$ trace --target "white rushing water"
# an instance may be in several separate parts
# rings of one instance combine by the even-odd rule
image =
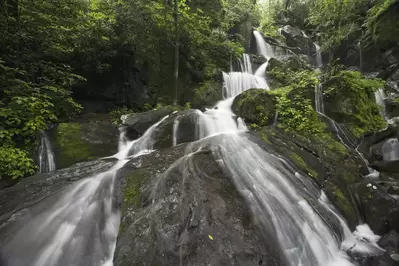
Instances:
[[[376,102],[380,109],[381,116],[386,120],[387,120],[386,113],[386,107],[385,100],[386,96],[383,89],[381,88],[377,89],[374,94],[375,96]]]
[[[274,52],[272,47],[266,42],[265,41],[261,33],[255,30],[253,33],[254,34],[257,46],[257,52],[258,54],[263,56],[267,59],[269,59],[272,57],[274,57]]]
[[[39,135],[40,142],[39,151],[39,169],[40,173],[44,173],[51,172],[56,170],[55,159],[55,157],[52,148],[51,143],[47,134],[43,131],[41,131]]]
[[[394,161],[399,160],[399,140],[396,138],[390,138],[392,139],[388,139],[383,145],[382,148],[383,160],[386,161]]]
[[[314,44],[316,48],[316,63],[317,67],[322,67],[323,65],[321,50],[320,46],[318,44],[314,43]]]
[[[294,266],[303,265],[318,265],[322,266],[355,265],[344,250],[355,247],[358,251],[371,253],[380,251],[380,249],[372,243],[366,243],[363,238],[357,237],[351,233],[346,223],[329,204],[323,192],[316,210],[305,199],[313,199],[317,202],[319,190],[309,179],[298,174],[282,159],[266,151],[240,133],[243,129],[242,124],[237,122],[231,108],[235,96],[253,86],[254,82],[253,78],[246,73],[235,72],[224,75],[224,90],[225,100],[218,102],[214,108],[205,112],[200,123],[202,128],[201,140],[191,145],[191,151],[210,144],[218,162],[228,173],[232,181],[250,207],[256,220],[268,234],[271,241],[276,241],[283,253],[287,264]],[[331,214],[336,222],[330,222],[321,216],[320,210]],[[341,231],[335,232],[333,228],[337,228]]]
[[[119,159],[108,171],[81,180],[26,210],[29,214],[29,220],[24,221],[24,224],[18,226],[13,234],[5,241],[6,245],[1,249],[6,255],[6,266],[48,266],[91,265],[99,265],[108,266],[113,265],[113,258],[120,221],[120,213],[118,205],[114,198],[114,184],[117,172],[129,159],[152,152],[153,134],[157,125],[164,121],[165,117],[146,131],[142,137],[133,141],[126,141],[123,132],[120,137],[119,152],[111,157]]]

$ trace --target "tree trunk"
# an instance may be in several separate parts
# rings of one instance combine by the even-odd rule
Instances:
[[[174,53],[174,93],[175,95],[174,104],[178,104],[179,93],[178,88],[179,68],[179,26],[178,11],[179,13],[178,6],[178,0],[174,0],[174,20],[175,32]]]

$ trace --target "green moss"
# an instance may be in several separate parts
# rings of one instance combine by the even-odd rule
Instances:
[[[399,22],[397,18],[399,7],[397,0],[377,0],[372,8],[368,12],[366,22],[368,33],[372,40],[382,46],[388,45],[392,42],[398,41],[399,27]]]
[[[272,143],[268,138],[266,133],[262,131],[260,134],[262,140],[269,144],[273,144]]]
[[[338,208],[342,210],[347,216],[347,217],[351,217],[355,215],[355,211],[352,206],[350,202],[347,198],[343,192],[338,186],[334,185],[329,189],[332,189],[332,194],[335,195],[335,199],[337,200],[334,200],[335,204],[337,204]]]
[[[57,128],[57,132],[56,136],[58,144],[62,150],[62,154],[60,154],[59,167],[61,168],[69,166],[74,163],[90,159],[90,153],[89,148],[87,144],[82,138],[81,125],[78,123],[60,123]]]
[[[126,182],[126,186],[124,191],[124,195],[123,206],[126,208],[131,208],[136,209],[140,207],[141,201],[141,196],[140,189],[144,182],[146,177],[144,173],[145,172],[139,171],[141,170],[136,170],[134,173],[127,177]]]
[[[145,170],[136,170],[130,175],[126,178],[126,185],[124,189],[123,194],[122,212],[125,213],[125,220],[121,221],[119,232],[123,232],[126,224],[130,222],[126,220],[130,218],[126,213],[139,209],[141,206],[142,199],[141,188],[145,182],[147,176]]]
[[[326,147],[330,152],[337,153],[341,156],[349,155],[350,152],[345,145],[344,145],[340,142],[334,139],[332,134],[330,133],[322,133],[315,135],[313,139],[324,147]]]
[[[367,132],[373,131],[377,131],[385,127],[386,123],[380,114],[380,110],[375,100],[374,92],[385,85],[383,81],[376,79],[366,79],[359,71],[342,71],[338,70],[327,74],[324,78],[328,81],[325,82],[324,88],[325,104],[328,115],[338,122],[346,124],[353,134],[358,137]]]
[[[293,152],[290,155],[290,157],[295,165],[303,170],[304,170],[312,177],[316,179],[318,179],[319,176],[317,172],[313,169],[297,154]]]
[[[275,96],[269,93],[269,91],[261,89],[251,89],[244,92],[235,99],[233,105],[233,109],[237,115],[245,119],[246,123],[252,123],[256,127],[260,127],[272,124],[275,115],[276,109],[276,101]]]

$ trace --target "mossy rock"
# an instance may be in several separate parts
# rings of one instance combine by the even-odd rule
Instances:
[[[269,86],[272,90],[283,86],[289,85],[289,75],[292,75],[291,72],[295,72],[307,69],[305,62],[295,55],[286,55],[284,56],[280,56],[279,59],[274,58],[270,58],[266,70],[266,74]]]
[[[55,126],[50,132],[50,140],[52,144],[55,156],[57,170],[68,167],[76,163],[113,155],[117,152],[119,131],[111,122],[103,121],[98,121],[98,122],[76,123],[61,123]]]
[[[362,179],[358,171],[362,165],[361,159],[336,140],[332,134],[328,133],[309,134],[305,136],[294,132],[285,132],[281,130],[271,128],[266,126],[257,130],[256,133],[263,141],[269,151],[273,150],[278,153],[289,159],[296,169],[303,174],[308,176],[322,188],[325,188],[326,193],[329,198],[344,216],[352,228],[356,226],[358,222],[356,210],[352,202],[348,188]]]
[[[201,86],[196,89],[195,90],[192,101],[191,102],[192,106],[195,108],[201,109],[202,107],[211,105],[222,99],[222,84],[223,84],[222,80],[208,80],[210,81],[205,81]],[[220,78],[222,78],[222,76],[220,73]]]
[[[269,91],[262,89],[250,89],[237,96],[234,100],[232,107],[233,111],[240,117],[244,119],[247,124],[255,124],[258,126],[272,125],[273,121],[276,111],[276,96],[269,93]]]
[[[360,72],[354,71],[341,71],[324,83],[323,87],[325,103],[326,114],[337,122],[346,124],[349,128],[352,134],[358,137],[367,132],[382,130],[386,125],[386,123],[382,117],[373,92],[385,84],[379,80],[367,79],[360,74]]]

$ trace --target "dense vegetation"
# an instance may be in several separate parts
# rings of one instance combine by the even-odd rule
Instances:
[[[240,55],[243,51],[244,38],[239,36],[252,19],[254,4],[250,0],[191,1],[184,0],[166,1],[138,0],[92,0],[28,1],[6,0],[0,2],[0,103],[0,174],[2,178],[17,178],[34,173],[36,168],[31,158],[37,145],[35,137],[51,123],[68,120],[83,109],[78,100],[106,100],[118,105],[140,110],[154,106],[158,103],[186,102],[201,84],[213,78],[216,69],[228,66],[230,58]]]
[[[210,99],[220,98],[219,87],[221,70],[228,70],[231,60],[240,56],[249,46],[253,26],[267,34],[283,40],[276,30],[285,25],[291,25],[302,29],[321,44],[323,50],[332,54],[344,44],[355,46],[360,43],[363,50],[387,46],[398,41],[396,13],[391,10],[399,7],[396,0],[387,1],[291,0],[217,0],[213,1],[193,0],[90,0],[27,1],[1,0],[0,5],[0,120],[0,178],[16,179],[34,173],[37,169],[32,159],[37,147],[37,134],[53,123],[68,121],[82,111],[85,102],[92,101],[114,108],[113,114],[117,116],[122,112],[143,111],[165,104],[178,104],[196,107]],[[308,98],[290,93],[301,88],[312,88],[317,81],[314,73],[298,71],[293,74],[278,87],[285,87],[284,93],[278,95],[277,107],[283,111],[279,114],[290,127],[309,133],[324,131],[322,126],[308,127],[303,125],[315,121],[316,114],[309,109],[310,103]],[[345,81],[358,79],[343,71],[340,77]],[[296,108],[286,109],[294,100],[299,97],[304,101],[297,101]],[[275,75],[289,76],[284,71]],[[375,89],[379,84],[372,83],[371,87]],[[356,128],[355,132],[363,133],[362,129]],[[111,111],[107,106],[101,111]],[[327,91],[332,94],[334,89]]]

